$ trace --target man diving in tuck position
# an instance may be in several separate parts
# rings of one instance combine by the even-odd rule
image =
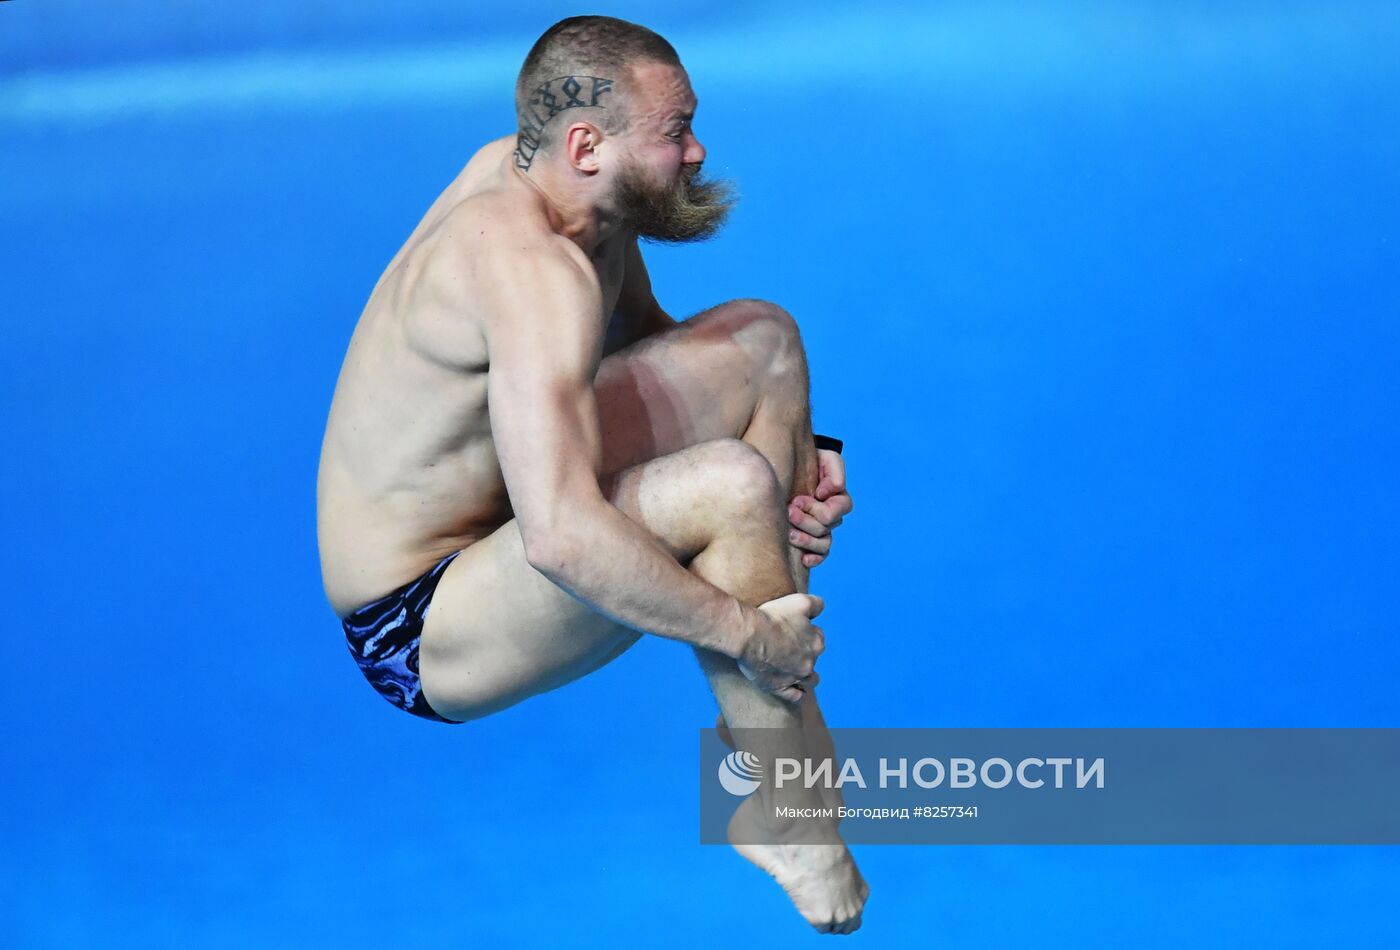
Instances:
[[[807,366],[796,324],[781,308],[758,300],[733,300],[677,323],[655,301],[637,239],[689,242],[715,233],[732,203],[726,185],[697,177],[706,152],[690,128],[697,101],[674,48],[657,34],[624,20],[572,17],[551,27],[532,48],[516,81],[518,132],[483,146],[431,207],[381,277],[353,333],[329,414],[318,478],[318,531],[324,586],[361,670],[381,694],[413,715],[451,724],[479,718],[579,678],[616,658],[646,633],[691,644],[738,747],[765,755],[745,729],[797,729],[813,758],[832,754],[815,695],[821,600],[806,593],[807,572],[829,552],[831,531],[851,509],[838,443],[819,449],[811,428]],[[856,930],[868,889],[832,824],[815,844],[775,816],[775,803],[805,808],[831,804],[818,789],[775,789],[767,782],[737,809],[729,831],[736,850],[778,880],[807,921],[824,933]]]

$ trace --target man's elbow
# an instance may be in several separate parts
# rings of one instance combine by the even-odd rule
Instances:
[[[579,566],[597,545],[600,536],[606,532],[606,510],[609,506],[595,487],[591,493],[581,482],[579,486],[558,486],[553,489],[544,503],[516,507],[517,521],[527,562],[536,570],[554,582],[569,586],[568,581],[576,575]]]
[[[530,566],[556,583],[568,577],[570,569],[579,561],[582,546],[578,539],[570,532],[535,526],[528,527],[522,524],[521,533],[525,556]]]

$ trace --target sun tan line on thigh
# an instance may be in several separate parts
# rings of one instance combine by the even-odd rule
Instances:
[[[603,441],[603,471],[612,473],[708,440],[742,436],[757,406],[775,337],[767,306],[755,301],[736,301],[707,311],[605,358],[595,379]]]

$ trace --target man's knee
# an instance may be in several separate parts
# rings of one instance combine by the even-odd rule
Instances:
[[[799,328],[796,319],[786,310],[778,304],[768,301],[756,299],[750,299],[745,302],[754,310],[777,337],[778,342],[785,345],[792,342],[800,342]]]
[[[772,359],[786,359],[801,358],[803,352],[799,328],[796,321],[790,313],[776,303],[754,298],[740,298],[721,304],[697,317],[701,325],[712,332],[736,339],[744,344],[745,348],[765,353]]]
[[[776,304],[761,300],[747,300],[742,303],[752,315],[752,327],[763,341],[763,347],[768,356],[768,368],[772,377],[780,383],[793,385],[795,389],[805,393],[807,384],[807,364],[805,351],[797,322],[789,312]]]
[[[709,508],[723,519],[748,519],[765,517],[784,506],[780,482],[770,462],[759,450],[741,439],[725,438],[702,443],[694,448],[701,454],[700,464],[703,470],[699,483],[699,497],[696,502]]]

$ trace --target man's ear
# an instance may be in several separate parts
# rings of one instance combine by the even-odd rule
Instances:
[[[571,166],[587,174],[596,173],[600,168],[597,150],[603,139],[603,134],[597,126],[587,122],[575,122],[568,127],[564,134],[564,150],[566,158]]]

